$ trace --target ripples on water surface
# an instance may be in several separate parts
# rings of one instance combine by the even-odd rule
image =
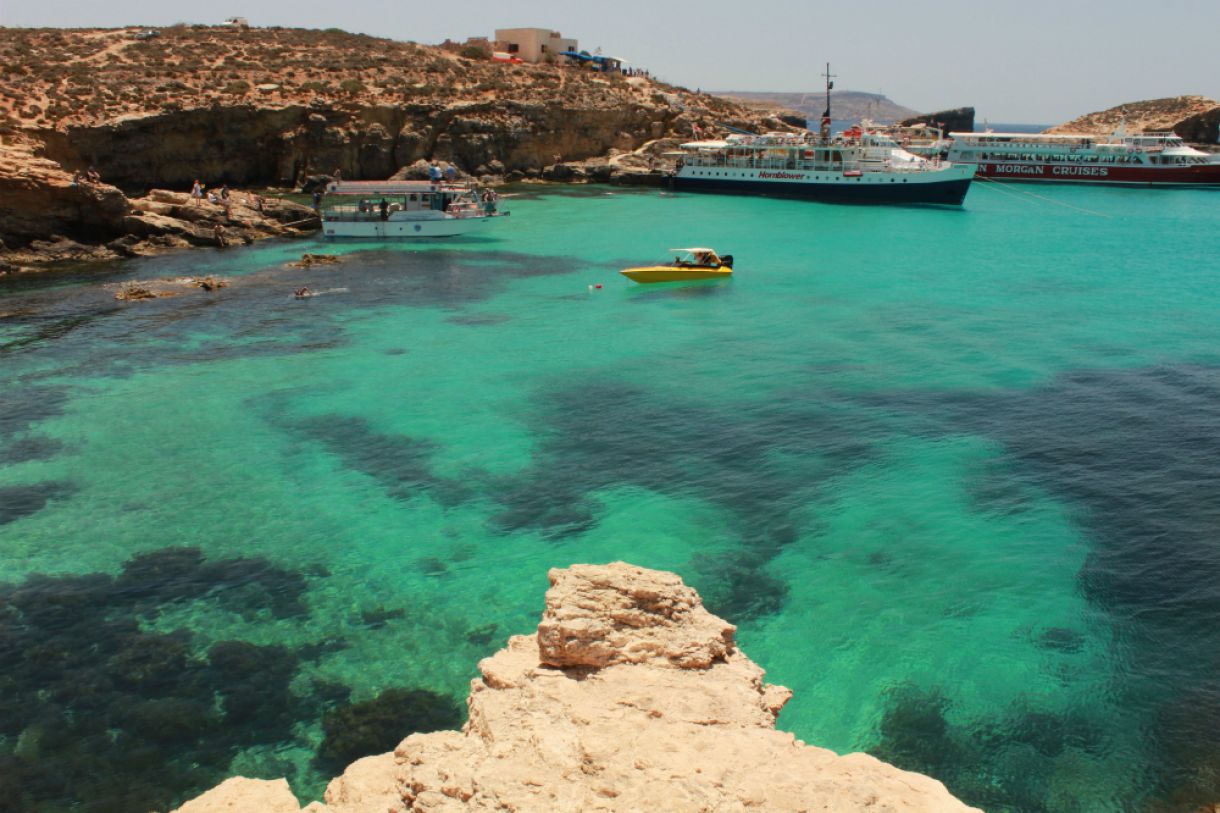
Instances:
[[[346,264],[302,271],[283,265],[314,245],[283,243],[130,262],[104,274],[29,278],[0,284],[0,793],[26,810],[163,808],[230,773],[287,777],[308,798],[351,744],[324,738],[322,718],[396,687],[401,726],[453,725],[477,660],[536,623],[549,567],[621,559],[678,572],[739,627],[744,649],[797,694],[779,722],[803,739],[842,751],[863,750],[942,779],[958,795],[991,811],[1176,811],[1220,800],[1220,327],[1215,258],[1220,196],[1206,191],[1039,189],[1065,207],[977,186],[964,210],[830,207],[796,202],[592,190],[518,198],[498,241],[346,247]],[[711,244],[738,257],[736,279],[707,285],[640,287],[615,272],[687,244]],[[202,272],[234,277],[223,291],[121,306],[108,286],[127,279]],[[334,292],[299,302],[290,293],[301,284]]]

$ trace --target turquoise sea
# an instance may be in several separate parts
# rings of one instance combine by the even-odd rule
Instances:
[[[990,811],[1188,811],[1220,799],[1220,193],[1213,191],[974,186],[963,209],[875,208],[608,188],[518,189],[496,239],[410,244],[271,242],[0,281],[0,796],[19,810],[162,810],[231,774],[288,776],[301,798],[316,798],[333,770],[361,747],[328,736],[322,721],[352,711],[393,716],[391,726],[459,725],[478,660],[537,624],[550,567],[621,559],[678,573],[738,627],[743,650],[796,694],[778,723],[804,740],[843,752],[862,750],[944,781],[955,794]],[[737,257],[734,280],[639,287],[616,270],[662,258],[670,247],[707,244]],[[230,288],[146,302],[115,302],[119,282],[204,273],[229,276]],[[286,268],[305,251],[343,252],[339,267]],[[389,689],[402,689],[396,708],[364,704]],[[294,300],[302,284],[324,294]]]

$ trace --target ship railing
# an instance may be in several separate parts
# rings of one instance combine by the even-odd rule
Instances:
[[[796,170],[832,172],[843,170],[859,169],[860,161],[817,161],[800,158],[785,159],[777,158],[752,159],[744,158],[717,159],[706,157],[685,160],[684,166],[705,169],[736,169],[770,171],[787,171]]]
[[[372,222],[383,220],[379,206],[361,206],[357,204],[336,204],[326,207],[323,211],[323,220],[327,221],[348,222]],[[401,204],[393,203],[387,206],[387,216],[402,210]]]

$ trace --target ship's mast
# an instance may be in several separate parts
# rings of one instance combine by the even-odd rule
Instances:
[[[830,136],[831,124],[830,95],[834,85],[833,80],[836,76],[830,73],[830,65],[828,61],[826,64],[826,70],[823,75],[825,78],[826,106],[821,121],[820,134],[823,140],[829,140]]]

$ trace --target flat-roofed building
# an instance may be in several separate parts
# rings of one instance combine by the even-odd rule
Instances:
[[[577,50],[577,40],[572,38],[563,38],[560,32],[542,28],[515,28],[495,30],[496,51],[505,52],[526,62],[537,63],[546,60],[549,56],[556,59],[561,52]]]

